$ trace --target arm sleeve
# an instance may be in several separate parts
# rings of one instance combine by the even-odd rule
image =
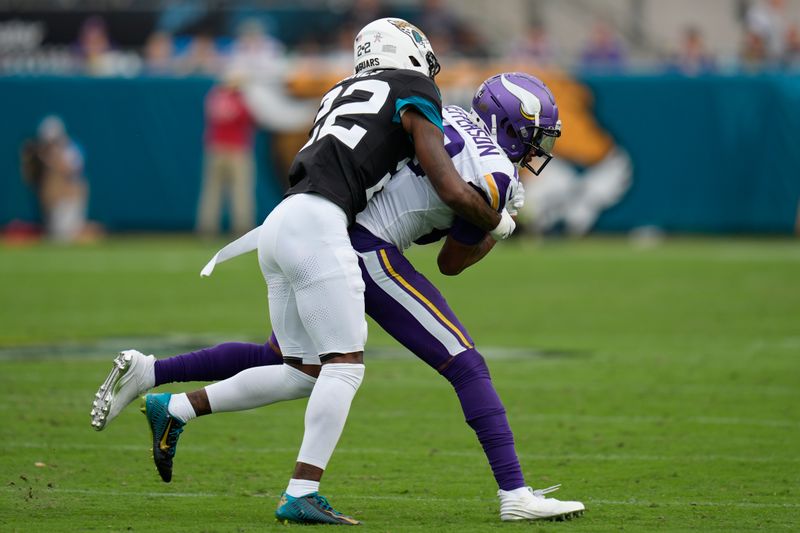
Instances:
[[[393,117],[393,122],[400,122],[403,111],[409,107],[413,107],[441,130],[443,131],[442,110],[441,96],[435,83],[429,77],[408,70],[410,76],[401,86],[396,95],[395,104],[395,113]]]
[[[482,241],[486,236],[487,232],[459,217],[457,217],[454,222],[449,234],[453,239],[462,244],[470,246],[476,245]]]

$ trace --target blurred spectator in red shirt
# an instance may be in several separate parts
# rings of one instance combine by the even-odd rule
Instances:
[[[220,232],[221,213],[223,204],[227,199],[230,203],[231,229],[234,233],[241,234],[252,229],[254,222],[255,204],[254,199],[255,187],[253,150],[254,146],[255,122],[240,88],[243,78],[236,70],[226,74],[224,82],[212,88],[205,98],[205,121],[204,176],[198,213],[197,230],[204,235],[213,236]]]

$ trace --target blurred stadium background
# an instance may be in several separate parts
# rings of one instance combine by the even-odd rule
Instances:
[[[370,19],[391,13],[410,19],[428,33],[445,66],[439,80],[446,102],[467,105],[478,83],[490,74],[515,68],[537,74],[551,85],[561,109],[565,132],[557,148],[558,159],[539,180],[527,175],[529,203],[524,223],[533,233],[644,232],[792,234],[796,231],[800,193],[800,153],[795,146],[800,125],[800,0],[672,0],[500,0],[488,10],[484,1],[406,0],[304,1],[7,0],[0,3],[0,99],[4,123],[0,133],[0,224],[11,238],[37,233],[55,201],[41,195],[81,197],[66,185],[46,187],[55,164],[39,161],[45,137],[58,120],[74,148],[60,172],[74,175],[61,181],[83,181],[88,217],[110,232],[215,229],[198,221],[204,162],[214,149],[209,129],[231,127],[235,149],[255,157],[255,214],[244,212],[251,225],[263,218],[281,197],[286,168],[303,140],[320,95],[351,70],[352,34]],[[248,120],[231,126],[216,124],[207,95],[213,86],[233,87],[243,98]],[[206,219],[218,218],[212,207]]]

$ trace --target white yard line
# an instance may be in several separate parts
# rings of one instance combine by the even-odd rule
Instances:
[[[150,498],[158,497],[177,498],[228,498],[232,497],[279,498],[279,493],[271,493],[237,494],[232,496],[229,492],[165,492],[143,491],[119,491],[108,489],[36,488],[42,491],[57,494],[81,494],[89,496],[109,497],[107,496]],[[800,503],[793,502],[783,503],[729,502],[659,500],[652,502],[633,499],[629,500],[615,500],[593,499],[585,499],[586,505],[611,506],[659,507],[691,507],[695,506],[710,507],[759,508],[780,508],[793,509],[800,508]],[[359,495],[349,494],[336,496],[340,499],[356,500],[445,502],[458,503],[492,502],[496,501],[494,497],[447,498],[427,496],[395,495]],[[28,488],[21,484],[17,486],[7,486],[3,487],[7,493],[22,490]]]
[[[564,460],[617,462],[622,461],[661,462],[711,462],[715,461],[770,464],[796,463],[800,462],[800,457],[768,457],[715,454],[670,455],[652,454],[599,453],[587,454],[561,453],[533,453],[519,452],[519,456],[524,459],[549,461]],[[103,450],[128,451],[145,453],[149,450],[146,445],[70,443],[49,443],[18,441],[7,441],[0,444],[0,450],[21,449],[64,450]],[[417,452],[400,449],[362,448],[342,448],[337,450],[337,454],[356,455],[369,455],[469,457],[483,457],[481,450],[467,451],[439,449],[433,450],[421,449]],[[283,447],[262,447],[226,446],[226,452],[241,454],[253,454],[296,453],[297,448]],[[219,447],[213,446],[191,445],[182,447],[182,454],[218,453]]]
[[[510,413],[509,420],[513,423],[521,421],[540,422],[558,421],[588,424],[607,424],[614,423],[626,425],[642,425],[647,424],[670,425],[687,423],[717,426],[748,426],[778,428],[800,429],[800,421],[788,419],[772,419],[729,417],[709,417],[705,416],[673,417],[638,415],[588,415],[565,413]],[[417,412],[413,409],[406,410],[376,410],[371,416],[383,418],[401,418],[406,417],[410,414],[418,418],[427,419],[437,419],[452,418],[452,413],[434,411],[424,412]]]

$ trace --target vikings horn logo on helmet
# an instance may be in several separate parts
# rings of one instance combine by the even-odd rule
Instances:
[[[541,103],[538,97],[507,79],[505,75],[501,75],[501,79],[502,85],[514,96],[520,100],[520,112],[523,117],[534,122],[534,123],[539,128],[539,118],[541,110]]]

